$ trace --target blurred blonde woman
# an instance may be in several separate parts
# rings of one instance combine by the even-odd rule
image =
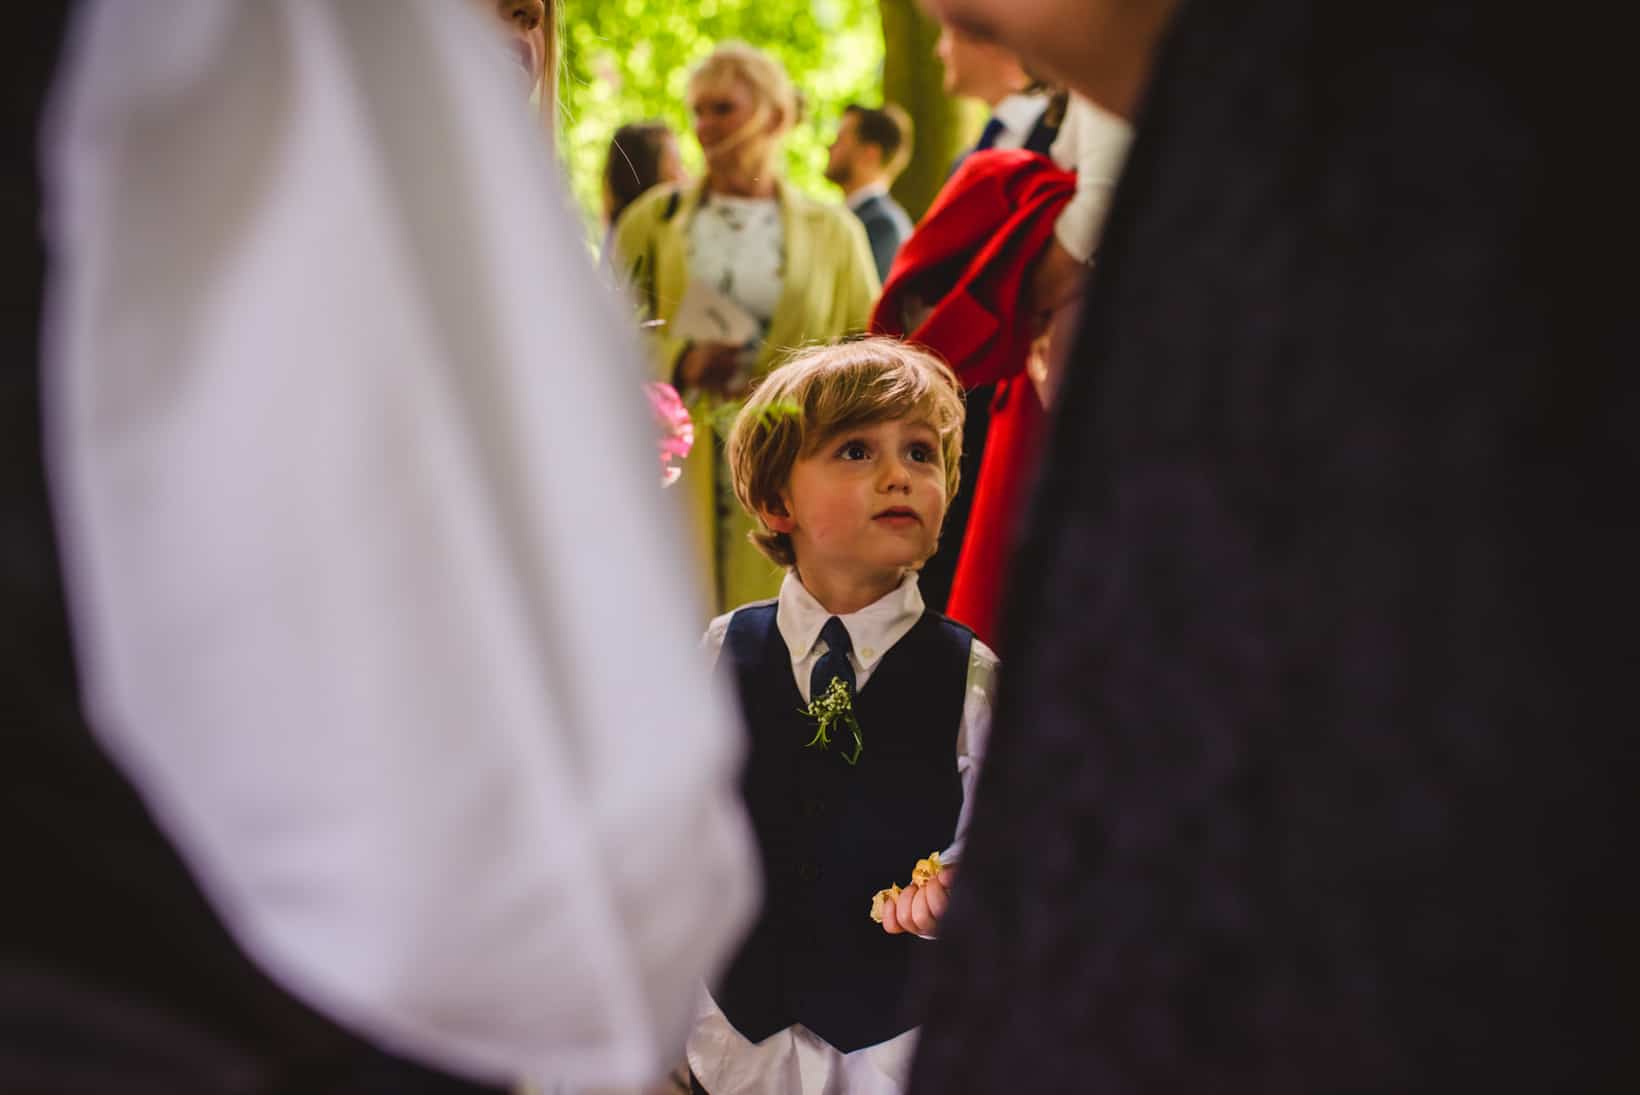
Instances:
[[[686,95],[705,162],[704,178],[693,184],[657,186],[628,207],[615,228],[615,259],[650,318],[661,320],[650,341],[656,377],[674,383],[690,404],[698,435],[680,482],[699,532],[699,553],[717,610],[777,595],[783,574],[746,539],[752,524],[733,497],[713,420],[731,414],[748,389],[794,347],[864,331],[879,285],[862,225],[841,206],[818,203],[782,181],[779,165],[782,139],[799,117],[798,98],[784,69],[764,52],[742,42],[721,43],[691,74]],[[756,328],[751,337],[731,342],[703,336],[674,322],[691,286],[728,299]]]

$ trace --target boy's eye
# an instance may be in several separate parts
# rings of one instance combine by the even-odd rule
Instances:
[[[910,449],[910,456],[913,461],[926,463],[933,462],[937,459],[937,455],[932,446],[924,444],[913,444]]]
[[[842,459],[854,461],[867,459],[869,452],[865,443],[857,441],[851,441],[843,444],[837,452]]]

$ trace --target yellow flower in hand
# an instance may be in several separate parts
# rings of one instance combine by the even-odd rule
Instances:
[[[912,878],[909,885],[893,885],[885,890],[878,890],[871,898],[871,918],[881,925],[888,910],[900,900],[900,894],[911,890],[917,894],[917,900],[911,904],[913,920],[907,921],[910,926],[900,926],[899,921],[907,917],[907,911],[901,909],[894,922],[885,929],[894,933],[901,931],[932,931],[934,922],[945,910],[945,885],[940,880],[940,872],[947,868],[940,860],[940,852],[929,852],[927,859],[918,859],[917,866],[912,867]],[[924,897],[935,892],[937,897]]]
[[[879,924],[883,922],[885,909],[888,904],[897,900],[902,888],[896,884],[887,889],[880,890],[873,896],[870,914],[873,921]]]
[[[938,876],[943,866],[938,852],[933,852],[929,857],[919,860],[914,867],[911,878],[911,884],[915,886],[921,886]]]

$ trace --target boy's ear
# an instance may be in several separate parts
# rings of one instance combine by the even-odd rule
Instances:
[[[758,515],[766,527],[777,533],[790,534],[797,525],[791,515],[784,495],[758,506]]]

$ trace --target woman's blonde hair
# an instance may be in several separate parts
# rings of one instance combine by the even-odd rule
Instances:
[[[727,440],[727,457],[737,500],[759,523],[748,537],[765,555],[781,566],[797,563],[789,535],[770,530],[762,522],[759,509],[779,509],[797,459],[811,455],[827,440],[848,429],[906,417],[928,423],[938,436],[944,465],[947,501],[955,495],[959,482],[964,409],[959,382],[947,365],[927,351],[892,338],[876,337],[805,349],[773,371],[755,388],[736,418]]]
[[[543,73],[537,93],[539,113],[543,123],[549,134],[555,133],[557,124],[562,0],[545,0],[545,14],[540,28],[544,41],[544,60]]]
[[[745,42],[727,41],[720,44],[690,72],[684,100],[691,108],[699,92],[738,80],[751,90],[756,106],[753,117],[737,137],[766,160],[773,155],[779,139],[800,120],[800,99],[783,66],[767,53]],[[758,132],[768,125],[771,114],[777,122],[766,135]]]

